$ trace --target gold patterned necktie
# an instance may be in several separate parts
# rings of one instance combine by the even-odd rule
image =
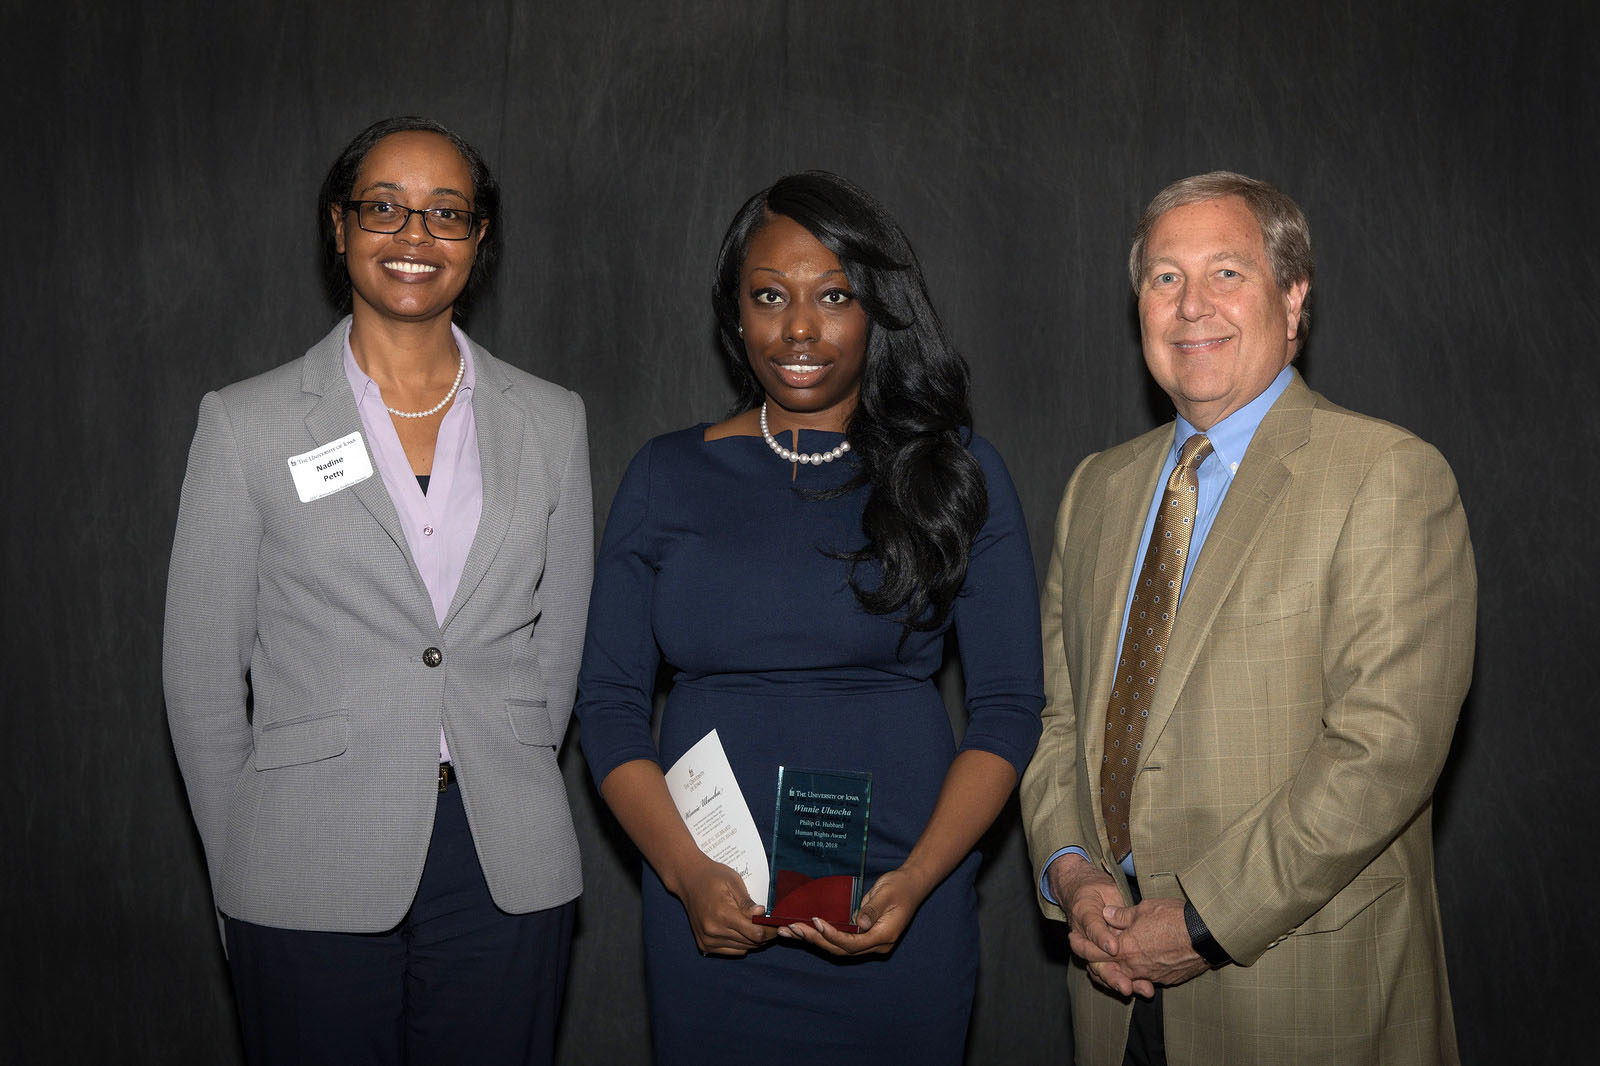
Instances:
[[[1119,862],[1130,853],[1129,809],[1134,777],[1138,766],[1152,698],[1172,628],[1197,509],[1198,468],[1213,449],[1208,437],[1197,432],[1184,442],[1177,465],[1169,479],[1130,603],[1128,621],[1106,716],[1105,752],[1100,772],[1101,805],[1113,854]]]

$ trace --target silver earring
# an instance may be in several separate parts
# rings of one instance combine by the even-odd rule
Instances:
[[[739,325],[737,328],[738,335],[743,336],[744,332],[744,329],[742,325]]]

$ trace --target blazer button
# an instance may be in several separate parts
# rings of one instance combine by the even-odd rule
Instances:
[[[428,647],[422,654],[422,660],[425,665],[431,668],[437,667],[441,664],[443,659],[442,653],[437,647]]]

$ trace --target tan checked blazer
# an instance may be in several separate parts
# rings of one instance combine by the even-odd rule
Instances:
[[[1188,898],[1235,962],[1164,992],[1166,1050],[1172,1066],[1230,1063],[1436,1063],[1458,1061],[1433,876],[1430,798],[1471,676],[1477,584],[1466,523],[1453,476],[1438,451],[1400,428],[1335,407],[1296,377],[1259,426],[1203,548],[1177,615],[1146,732],[1145,761],[1135,781],[1130,825],[1141,887],[1147,897]],[[1022,784],[1023,808],[1036,878],[1057,848],[1077,844],[1125,887],[1120,867],[1110,859],[1097,791],[1105,710],[1140,533],[1174,429],[1170,425],[1083,461],[1063,497],[1042,605],[1047,702],[1043,737]],[[1079,1063],[1121,1064],[1131,1005],[1093,986],[1076,960],[1068,979]],[[1040,898],[1046,915],[1064,920],[1062,910]]]

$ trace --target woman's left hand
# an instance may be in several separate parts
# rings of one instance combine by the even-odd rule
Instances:
[[[901,866],[880,876],[859,906],[856,923],[861,932],[846,933],[817,918],[779,928],[779,936],[804,940],[808,945],[836,956],[890,953],[924,900],[967,855],[1000,811],[1016,782],[1016,772],[1003,757],[976,749],[958,753],[947,773],[934,810],[919,839]]]
[[[919,886],[915,877],[903,867],[881,875],[859,905],[856,923],[860,931],[853,934],[840,930],[821,918],[813,918],[811,924],[795,923],[779,929],[779,936],[804,940],[808,944],[833,955],[850,956],[869,954],[886,954],[891,952],[930,890]]]

